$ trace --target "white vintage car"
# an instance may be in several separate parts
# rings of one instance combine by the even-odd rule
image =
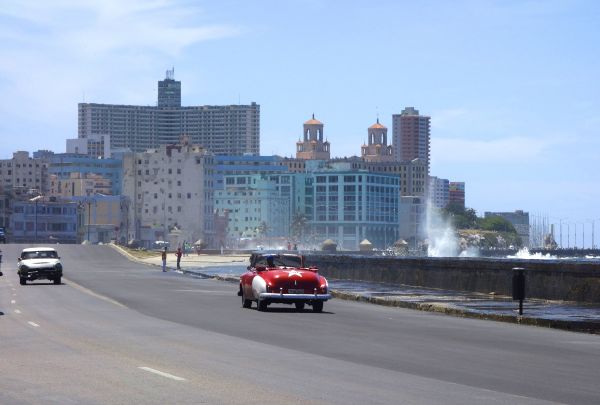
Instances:
[[[63,269],[60,259],[57,252],[54,248],[46,247],[25,248],[18,259],[18,273],[21,285],[25,285],[28,280],[31,281],[38,279],[44,279],[51,280],[56,284],[61,284],[61,280]]]

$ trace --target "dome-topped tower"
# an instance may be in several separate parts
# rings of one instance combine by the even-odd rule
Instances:
[[[311,120],[306,121],[303,125],[303,140],[298,142],[297,143],[296,159],[313,160],[330,160],[330,145],[328,141],[324,141],[323,130],[324,124],[318,120],[316,120],[313,113]]]
[[[362,160],[369,162],[377,162],[392,161],[394,160],[393,153],[393,148],[391,145],[387,145],[387,127],[379,123],[379,118],[377,118],[377,122],[368,128],[368,144],[362,146],[361,151]]]

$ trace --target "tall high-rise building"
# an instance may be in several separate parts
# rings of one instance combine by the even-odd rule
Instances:
[[[421,115],[414,107],[407,107],[399,114],[393,114],[393,140],[394,156],[397,161],[409,161],[418,158],[425,160],[429,169],[430,157],[430,117]]]
[[[158,107],[181,107],[181,82],[174,80],[174,68],[166,71],[166,76],[164,80],[158,82]]]
[[[324,124],[320,121],[315,119],[314,114],[313,114],[311,119],[307,121],[303,124],[303,140],[298,141],[297,144],[296,158],[306,160],[326,160],[330,159],[330,145],[328,141],[324,140],[323,132]]]
[[[260,106],[254,102],[248,105],[202,106],[181,106],[181,82],[174,80],[173,70],[168,70],[165,80],[158,82],[158,99],[157,106],[144,106],[82,103],[78,104],[78,138],[97,141],[101,139],[110,143],[110,150],[128,149],[134,152],[140,152],[167,144],[177,144],[183,136],[187,136],[190,143],[197,144],[217,155],[260,155]],[[105,151],[98,149],[103,157],[107,157]],[[88,146],[87,153],[92,153]]]

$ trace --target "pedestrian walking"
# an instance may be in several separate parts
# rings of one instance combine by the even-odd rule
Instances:
[[[180,269],[180,261],[183,253],[181,247],[178,247],[177,252],[176,250],[177,264],[177,269]]]
[[[165,272],[166,272],[167,251],[167,247],[165,246],[163,250],[161,255],[162,261],[162,271]]]

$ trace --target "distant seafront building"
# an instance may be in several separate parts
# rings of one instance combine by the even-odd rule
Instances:
[[[464,208],[465,206],[465,182],[449,182],[449,204]]]
[[[432,206],[438,209],[443,209],[447,207],[449,202],[449,180],[436,177],[437,176],[430,176],[429,179],[429,198]]]
[[[302,174],[297,174],[295,183],[296,211],[306,215],[309,236],[316,247],[325,239],[334,239],[340,249],[357,250],[362,239],[368,239],[374,246],[385,247],[394,243],[399,237],[399,218],[400,176],[390,173],[372,173],[365,170],[352,169],[350,162],[341,161],[324,165],[315,162],[315,167]]]
[[[140,152],[166,144],[177,144],[181,136],[188,136],[191,143],[202,147],[217,155],[241,155],[245,154],[258,155],[260,146],[260,106],[254,102],[248,105],[202,106],[181,106],[181,82],[174,80],[173,70],[168,70],[164,80],[158,82],[158,101],[156,106],[147,106],[83,103],[78,104],[78,140],[68,140],[68,150],[73,152],[78,149],[80,153],[86,153],[92,156],[106,156],[107,150],[129,149],[134,152]]]
[[[494,216],[503,218],[510,222],[514,226],[517,233],[521,238],[524,247],[530,247],[530,226],[529,213],[522,210],[517,210],[513,212],[485,212],[484,215],[485,218],[494,217]]]
[[[392,115],[393,125],[392,134],[394,155],[396,161],[410,161],[417,158],[423,159],[426,163],[428,168],[430,163],[430,117],[421,115],[414,107],[407,107],[399,114]]]

